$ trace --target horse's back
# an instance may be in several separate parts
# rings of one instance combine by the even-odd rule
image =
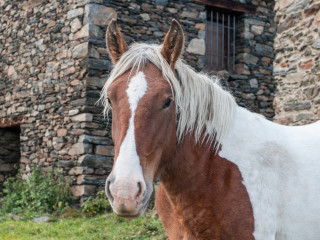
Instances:
[[[320,121],[315,123],[303,126],[284,126],[269,121],[255,114],[250,113],[245,110],[239,109],[237,118],[228,138],[225,142],[219,155],[238,165],[248,192],[254,213],[255,229],[254,235],[256,240],[276,239],[281,240],[313,240],[320,239],[320,183]]]

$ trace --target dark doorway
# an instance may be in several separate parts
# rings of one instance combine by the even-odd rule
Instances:
[[[7,177],[12,176],[14,176],[18,172],[20,156],[20,127],[12,127],[8,128],[0,128],[0,197],[3,189],[3,183]]]

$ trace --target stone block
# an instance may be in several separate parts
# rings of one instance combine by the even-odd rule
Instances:
[[[85,175],[81,175],[77,177],[77,184],[81,184],[94,185],[105,185],[106,180],[107,176]]]
[[[92,168],[87,168],[87,166],[84,170],[83,174],[90,175],[94,173],[94,169]]]
[[[72,109],[74,110],[69,110],[68,114],[69,116],[73,116],[79,113],[79,109]]]
[[[109,173],[109,172],[102,168],[99,168],[95,170],[94,173],[94,174],[99,175],[105,175]]]
[[[312,45],[313,48],[316,49],[320,49],[320,39],[319,39],[315,41]],[[319,4],[320,6],[320,3]]]
[[[198,18],[199,13],[198,12],[184,11],[180,14],[181,19],[182,18]]]
[[[90,47],[89,50],[89,57],[95,58],[99,59],[100,58],[100,54],[99,53],[94,47]]]
[[[84,196],[89,196],[94,195],[95,191],[96,191],[97,187],[96,185],[75,185],[70,188],[71,193],[75,196],[77,197]]]
[[[303,69],[308,69],[312,68],[313,64],[313,60],[311,59],[307,60],[305,60],[300,62],[299,65],[300,68]]]
[[[68,11],[67,15],[67,19],[71,19],[82,16],[84,12],[84,9],[82,8],[79,8],[75,9]]]
[[[113,165],[113,158],[111,157],[97,155],[87,154],[85,155],[80,157],[78,161],[79,166],[83,166],[95,168],[109,168],[111,169]]]
[[[71,168],[75,166],[76,166],[76,162],[75,161],[65,160],[59,160],[59,166],[66,168]]]
[[[246,64],[238,63],[240,64],[236,64],[235,67],[235,72],[238,74],[250,75],[250,71],[247,65]]]
[[[72,146],[68,153],[70,155],[81,155],[85,153],[92,153],[92,144],[84,143],[77,143],[73,145]]]
[[[199,30],[198,33],[198,38],[201,39],[205,39],[205,31],[201,30]]]
[[[104,37],[104,33],[103,32],[100,28],[100,27],[93,24],[85,24],[79,31],[74,34],[74,40],[76,40],[82,38],[89,38],[87,37],[101,39]]]
[[[97,4],[89,4],[85,6],[85,9],[84,24],[90,23],[88,24],[95,24],[101,26],[106,26],[110,23],[112,19],[117,19],[117,15],[116,11],[112,8]]]
[[[259,58],[248,53],[240,53],[242,54],[238,54],[236,58],[237,60],[238,61],[243,63],[256,65],[259,59]]]
[[[257,54],[260,56],[273,58],[274,56],[274,51],[273,47],[263,44],[261,44],[257,43],[255,49]]]
[[[177,13],[177,9],[175,8],[166,8],[166,10],[170,13]]]
[[[29,10],[27,9],[33,8],[39,5],[44,1],[41,0],[31,0],[27,1],[24,1],[22,8],[24,10]]]
[[[87,134],[80,136],[78,142],[87,143],[95,144],[100,145],[112,145],[112,141],[110,138],[106,137],[96,136],[85,135]]]
[[[250,78],[249,83],[251,88],[258,88],[258,80],[255,78],[251,79]]]
[[[110,156],[113,157],[114,155],[114,147],[112,146],[107,146],[97,145],[95,150],[95,154],[100,155],[106,156]]]
[[[79,30],[82,26],[81,22],[80,22],[79,18],[76,18],[72,20],[70,24],[71,28],[71,32],[73,32],[73,33]]]
[[[72,51],[72,57],[77,59],[78,58],[83,58],[88,56],[88,51],[89,49],[88,42],[83,42],[85,43],[82,43],[74,47],[74,49]]]
[[[165,6],[167,6],[168,2],[168,0],[157,0],[155,1],[156,5]]]
[[[70,175],[79,175],[83,174],[83,167],[75,167],[71,169],[70,169],[68,173]]]
[[[205,31],[205,24],[203,23],[198,23],[195,25],[195,29],[196,28],[200,30]]]
[[[72,121],[77,122],[84,122],[86,121],[91,122],[93,119],[93,115],[89,113],[83,113],[76,115],[72,117],[71,118]]]
[[[259,26],[253,25],[251,28],[252,33],[259,35],[263,33],[264,27],[263,26]]]
[[[15,164],[1,164],[0,167],[0,171],[3,172],[8,172],[16,170],[15,166],[13,165]]]
[[[67,132],[67,129],[58,129],[57,132],[57,136],[59,137],[66,136]]]
[[[303,120],[310,121],[310,119],[314,119],[315,116],[313,115],[315,114],[309,113],[310,114],[306,113],[301,113],[295,116],[295,121],[301,121]]]
[[[192,53],[200,55],[204,55],[205,53],[205,43],[204,39],[198,39],[194,38],[196,39],[192,39],[189,44],[186,51],[190,53]]]
[[[139,15],[142,17],[143,21],[149,21],[150,19],[150,18],[149,14],[145,13]]]
[[[111,61],[102,59],[86,58],[83,62],[82,60],[81,66],[86,66],[87,68],[99,70],[103,71],[107,70],[111,70],[112,68],[112,66]]]
[[[299,101],[297,102],[291,102],[285,103],[283,108],[285,112],[286,111],[291,111],[295,110],[296,111],[309,109],[311,108],[311,104],[310,101]]]
[[[86,80],[87,86],[93,87],[97,87],[98,89],[102,89],[107,79],[105,78],[89,77]]]
[[[8,77],[13,78],[11,79],[16,79],[17,77],[17,73],[13,65],[12,64],[9,68],[7,73]]]

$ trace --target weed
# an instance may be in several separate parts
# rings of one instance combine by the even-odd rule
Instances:
[[[2,214],[11,213],[21,215],[25,218],[28,218],[41,215],[45,213],[60,213],[69,203],[73,198],[69,191],[69,185],[65,183],[61,172],[57,171],[51,171],[43,175],[40,169],[34,168],[31,173],[31,174],[27,179],[23,179],[21,173],[19,173],[14,177],[8,178],[4,183],[4,191],[5,197],[1,199],[2,207],[0,210]]]
[[[97,193],[95,197],[89,197],[82,202],[81,206],[82,212],[88,215],[94,215],[98,213],[106,212],[110,212],[111,211],[111,207],[109,202],[103,190],[102,190],[98,192]]]

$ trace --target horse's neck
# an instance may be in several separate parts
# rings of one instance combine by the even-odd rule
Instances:
[[[194,144],[194,136],[187,135],[177,149],[176,155],[164,170],[162,174],[161,182],[162,192],[170,205],[165,208],[170,210],[174,216],[173,219],[180,219],[189,229],[191,235],[200,229],[205,229],[203,237],[200,232],[199,234],[187,239],[232,239],[227,236],[240,236],[236,239],[252,239],[253,225],[253,215],[252,210],[247,192],[243,184],[243,180],[241,174],[237,165],[219,156],[213,147],[205,144],[201,145]],[[224,238],[220,238],[221,231],[226,234]],[[219,224],[223,220],[227,225]],[[163,208],[158,213],[163,212]],[[241,232],[244,228],[247,230]],[[238,226],[238,228],[231,227]]]
[[[240,182],[242,181],[237,164],[229,159],[220,154],[224,150],[224,143],[222,143],[222,151],[216,151],[215,150],[212,145],[205,144],[195,144],[193,135],[187,133],[182,142],[177,147],[176,154],[165,168],[162,174],[162,181],[165,187],[173,193],[178,193],[185,190],[185,186],[201,187],[201,184],[216,184],[215,180],[220,182],[218,184],[222,185],[225,184],[217,178],[213,177],[213,174],[218,172],[221,177],[231,172],[236,173]],[[246,138],[250,139],[253,136],[259,138],[259,135],[267,135],[265,124],[270,124],[263,118],[242,108],[237,107],[235,116],[236,118],[232,126],[230,126],[230,136],[226,138],[227,149],[232,155],[232,148],[241,148],[241,144],[246,144]],[[228,181],[227,177],[222,179]]]
[[[190,182],[194,182],[196,178],[200,181],[205,179],[201,179],[204,173],[212,163],[212,159],[215,157],[215,152],[213,148],[205,144],[200,145],[195,143],[192,135],[187,134],[184,138],[182,142],[178,144],[175,156],[173,157],[165,168],[162,174],[162,182],[166,184],[168,189],[172,190],[173,192],[180,191],[189,185],[190,187]]]

